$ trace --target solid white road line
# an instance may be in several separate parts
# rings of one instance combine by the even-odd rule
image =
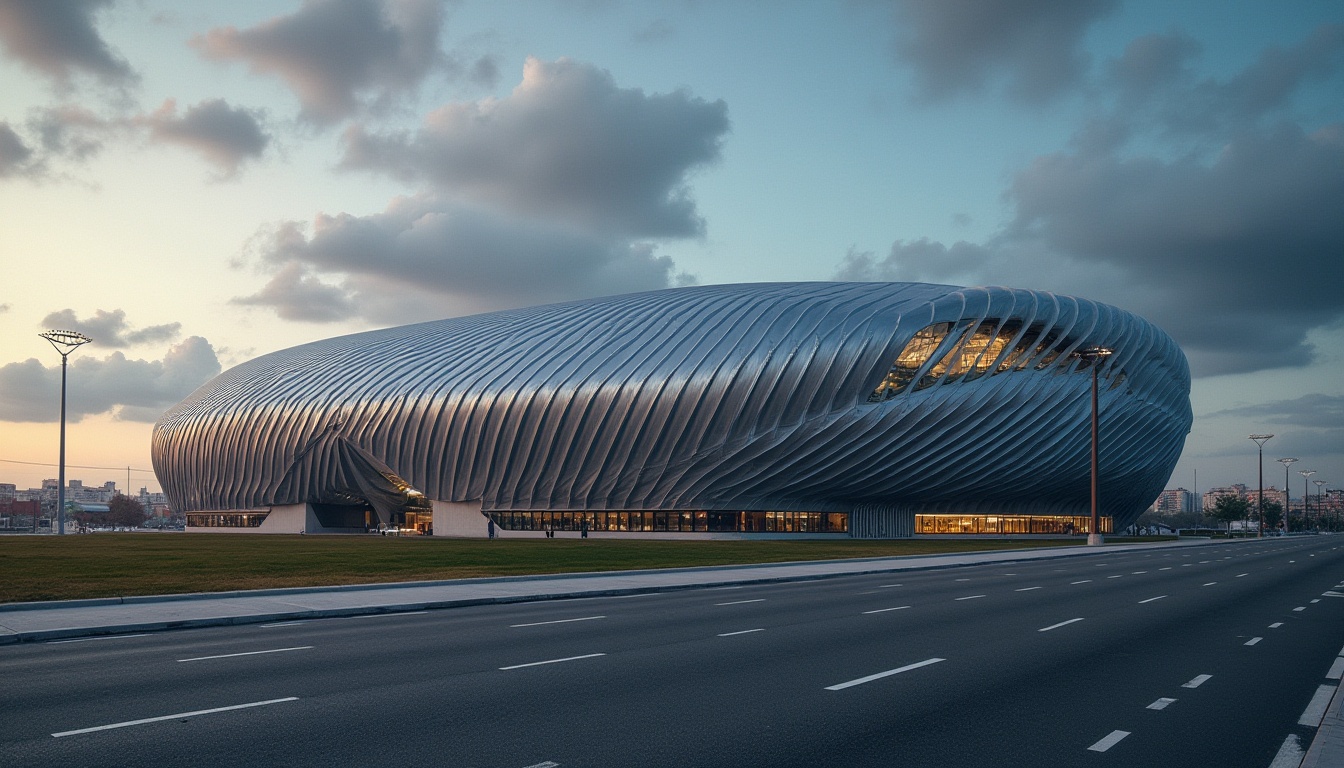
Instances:
[[[296,701],[297,697],[282,698],[236,705],[187,712],[123,722],[75,730],[53,733],[52,736],[58,738],[99,731],[122,728],[137,725],[215,713],[256,707],[292,701]]]
[[[826,687],[824,690],[837,691],[863,684],[887,677],[945,661],[941,658],[931,658],[923,661],[849,681]]]
[[[605,656],[605,653],[595,653],[577,656],[554,659],[501,667],[499,669],[504,671],[529,667],[552,664],[598,657]]]
[[[717,634],[718,637],[727,637],[752,633],[761,632],[765,630],[762,628],[755,628],[753,629]]]
[[[1130,734],[1130,732],[1119,730],[1115,730],[1088,748],[1088,751],[1105,752]]]
[[[1200,674],[1181,686],[1184,688],[1192,689],[1197,688],[1205,682],[1212,678],[1212,675],[1206,674]]]
[[[61,644],[86,642],[99,640],[120,639],[132,638],[148,636],[148,633],[140,633],[138,634],[119,635],[96,637],[92,637],[62,640],[56,640],[48,641],[43,644]]]
[[[1327,673],[1325,677],[1328,679],[1339,680],[1344,676],[1344,657],[1337,657]]]
[[[603,619],[607,617],[601,615],[594,616],[556,620],[528,623],[510,625],[510,628],[517,628],[539,626],[545,625],[567,623],[594,620]]]
[[[1071,582],[1071,585],[1074,585],[1086,583],[1090,583],[1092,581],[1089,579],[1085,579],[1083,580]]]
[[[305,650],[314,648],[314,646],[302,646],[300,647],[294,647],[257,651],[237,653],[178,659],[177,662],[190,662],[226,658],[267,654],[292,651]]]
[[[1020,588],[1013,591],[1020,592],[1031,591],[1041,589],[1038,585],[1033,587]]]
[[[862,615],[874,614],[878,613],[901,610],[910,608],[912,606],[907,605],[895,607],[871,610],[862,612]]]
[[[759,598],[753,599],[734,601],[714,604],[717,606],[725,606],[760,602],[764,601],[764,598]]]
[[[1291,733],[1284,741],[1269,768],[1299,768],[1305,755],[1297,735]]]
[[[1162,595],[1139,601],[1139,604],[1143,604],[1152,602],[1158,600],[1163,599],[1169,595]]]
[[[1162,710],[1177,700],[1173,698],[1161,697],[1146,707],[1146,709],[1155,710]]]
[[[1064,621],[1036,630],[1039,632],[1045,632],[1085,620],[1082,618],[1076,618]]]
[[[955,597],[955,601],[960,601],[983,598],[987,596],[983,594],[974,595],[956,598]]]
[[[1322,684],[1318,688],[1302,715],[1299,717],[1298,724],[1315,728],[1319,726],[1327,707],[1337,688],[1335,685]]]
[[[1261,637],[1253,637],[1243,645],[1249,646],[1253,646],[1259,643],[1263,638]]]

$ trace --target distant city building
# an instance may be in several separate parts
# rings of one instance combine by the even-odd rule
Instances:
[[[1102,528],[1124,529],[1162,491],[1191,427],[1188,363],[1172,338],[1137,316],[1104,304],[1037,291],[902,283],[803,283],[700,286],[518,309],[356,334],[271,353],[226,371],[166,413],[153,430],[153,466],[173,507],[186,513],[189,530],[314,531],[399,526],[441,535],[486,536],[488,528],[524,537],[558,529],[625,535],[827,534],[868,538],[947,533],[1083,532],[1089,523],[1091,364],[1074,353],[1097,346],[1115,353],[1099,360]]]
[[[1198,495],[1183,488],[1165,489],[1150,507],[1149,511],[1163,515],[1196,512],[1203,508]]]

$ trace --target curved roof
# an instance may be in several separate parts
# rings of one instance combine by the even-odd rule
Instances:
[[[902,283],[783,283],[706,286],[639,293],[436,321],[334,338],[268,354],[226,371],[166,413],[154,429],[153,459],[165,492],[178,510],[239,509],[318,499],[341,472],[324,448],[334,436],[434,500],[481,501],[485,509],[793,509],[842,512],[862,503],[905,506],[927,511],[1085,513],[1089,499],[1090,377],[1074,351],[1097,345],[1115,350],[1101,365],[1102,511],[1127,524],[1161,491],[1178,457],[1191,422],[1188,369],[1182,352],[1165,333],[1133,314],[1099,303],[1037,291]]]

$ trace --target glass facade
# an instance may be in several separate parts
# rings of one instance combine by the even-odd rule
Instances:
[[[268,512],[256,512],[254,513],[229,513],[225,514],[213,513],[187,513],[186,518],[186,526],[191,527],[222,528],[252,528],[259,527],[269,514]]]
[[[1089,532],[1091,516],[1003,515],[967,515],[939,514],[935,515],[916,515],[915,530],[917,534],[1084,534]],[[1112,519],[1106,515],[1099,518],[1101,533],[1112,533]]]
[[[1039,324],[1024,327],[1020,319],[988,319],[936,323],[919,330],[903,349],[887,374],[869,397],[869,402],[881,402],[906,391],[919,391],[939,384],[973,380],[985,376],[1033,367],[1037,370],[1044,370],[1058,365],[1060,373],[1080,369],[1087,363],[1065,355],[1077,342]],[[1117,373],[1113,387],[1123,380],[1123,373]],[[1110,375],[1109,366],[1101,375]]]
[[[752,511],[657,510],[653,511],[506,511],[489,513],[490,518],[503,530],[535,531],[581,531],[585,522],[589,531],[634,532],[752,532],[775,533],[848,533],[848,513]]]

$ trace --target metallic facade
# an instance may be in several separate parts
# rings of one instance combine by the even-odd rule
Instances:
[[[1086,515],[1089,503],[1090,371],[1071,352],[1096,345],[1116,351],[1101,364],[1101,512],[1123,528],[1164,489],[1191,425],[1188,365],[1173,339],[1147,321],[1109,305],[1037,291],[902,283],[793,283],[704,286],[633,294],[443,320],[329,339],[265,355],[224,372],[166,413],[153,430],[153,462],[165,492],[177,510],[237,510],[369,496],[367,475],[376,471],[435,500],[480,503],[483,510],[801,510],[849,513],[851,536],[910,536],[915,513]]]

